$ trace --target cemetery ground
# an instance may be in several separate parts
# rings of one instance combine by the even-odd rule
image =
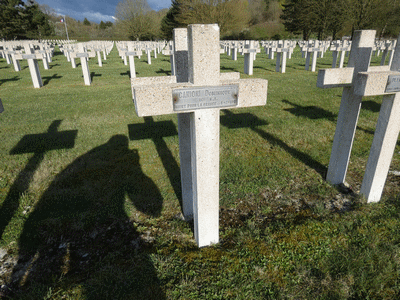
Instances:
[[[268,60],[264,53],[257,54],[253,76],[243,75],[243,55],[236,61],[221,53],[221,71],[239,71],[242,78],[257,77],[269,80],[267,106],[233,110],[221,110],[220,173],[220,244],[197,249],[190,224],[182,220],[178,138],[176,115],[140,118],[135,115],[129,76],[129,66],[125,66],[114,49],[100,68],[94,58],[89,63],[93,80],[91,86],[84,86],[80,65],[74,70],[57,48],[48,71],[39,63],[44,86],[38,90],[33,88],[26,61],[21,62],[22,72],[17,72],[0,58],[0,94],[5,110],[0,116],[0,268],[1,298],[22,299],[313,299],[399,299],[400,292],[400,175],[400,143],[397,147],[380,203],[367,204],[357,193],[362,181],[382,97],[365,97],[363,101],[347,177],[349,185],[335,188],[325,181],[342,92],[341,88],[323,90],[316,87],[317,74],[304,70],[305,61],[297,48],[284,74],[275,72],[275,60]],[[135,60],[137,77],[170,75],[169,56],[160,55],[148,66],[145,55]],[[332,57],[329,52],[318,60],[317,68],[331,68]],[[373,56],[373,64],[378,65],[381,58]]]

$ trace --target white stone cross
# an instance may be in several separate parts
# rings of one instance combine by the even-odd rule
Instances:
[[[232,60],[236,61],[237,59],[238,50],[238,46],[237,43],[233,43],[231,47],[230,46],[231,52],[231,54]]]
[[[369,202],[376,202],[380,200],[390,166],[400,129],[400,44],[400,35],[395,49],[393,60],[388,71],[366,72],[360,72],[355,83],[355,94],[359,96],[369,96],[384,95],[369,156],[363,181],[361,186],[360,193],[366,197]]]
[[[278,46],[278,42],[276,41],[271,41],[269,45],[267,49],[266,47],[266,54],[267,54],[269,59],[274,59],[274,53],[275,53]]]
[[[149,47],[147,47],[146,46],[145,51],[147,55],[147,60],[148,64],[151,64],[151,53],[153,49],[153,48]],[[155,59],[156,57],[156,50],[154,49],[155,53]]]
[[[282,71],[281,72],[281,73],[285,73],[286,67],[286,62],[288,54],[291,50],[291,48],[289,48],[289,43],[285,41],[283,41],[283,44],[277,46],[279,47],[276,50],[277,54],[276,63],[276,72]]]
[[[124,57],[128,57],[129,58],[130,72],[130,76],[131,78],[135,78],[136,76],[135,64],[134,60],[134,56],[136,56],[140,57],[142,55],[142,51],[135,51],[134,43],[128,42],[128,48],[126,52],[124,53]]]
[[[17,59],[16,54],[18,54],[17,51],[13,50],[4,50],[5,56],[6,54],[8,58],[9,57],[11,56],[12,62],[13,62],[14,70],[18,72],[21,71],[20,62],[19,64],[19,59]],[[20,58],[21,56],[21,60],[22,59],[22,55],[21,54]]]
[[[39,88],[43,86],[42,78],[41,77],[38,64],[37,59],[41,59],[44,57],[40,54],[35,54],[34,51],[28,43],[25,43],[24,46],[25,54],[19,54],[14,57],[18,60],[27,59],[30,72],[32,81],[34,88]]]
[[[314,46],[311,46],[306,49],[307,55],[306,59],[305,70],[309,70],[311,55],[312,53],[312,61],[311,72],[315,72],[316,70],[316,66],[318,53],[322,51],[322,48],[319,48],[319,41],[316,40]]]
[[[381,61],[381,65],[385,65],[386,58],[388,55],[389,54],[389,58],[388,65],[390,66],[393,60],[394,53],[396,45],[396,41],[387,41],[385,44],[385,48],[383,52]],[[389,50],[390,51],[390,55],[389,52]]]
[[[332,62],[332,68],[336,68],[338,55],[339,55],[340,52],[339,67],[339,68],[343,68],[346,51],[350,51],[351,47],[351,44],[346,41],[340,42],[342,41],[335,41],[337,42],[333,42],[330,49],[332,52],[333,61]]]
[[[234,108],[265,105],[267,96],[267,80],[259,79],[239,79],[239,73],[220,73],[219,28],[217,24],[188,25],[188,82],[177,82],[177,76],[166,76],[146,78],[132,78],[132,89],[135,106],[138,116],[148,116],[177,113],[189,114],[190,140],[190,147],[193,202],[192,200],[195,238],[199,247],[210,245],[219,242],[219,126],[220,108]],[[177,75],[181,73],[178,69],[179,62],[176,56]]]
[[[242,51],[244,55],[244,73],[249,75],[253,75],[253,67],[255,56],[257,52],[257,49],[254,41],[247,41]]]
[[[323,88],[344,87],[332,149],[327,176],[327,181],[333,184],[340,184],[345,182],[346,175],[362,100],[363,96],[380,94],[384,94],[385,89],[385,85],[388,81],[388,75],[394,72],[388,72],[390,67],[386,66],[370,67],[370,63],[375,36],[375,30],[354,31],[352,47],[347,68],[339,69],[329,69],[319,70],[317,82],[317,86]],[[386,151],[391,151],[386,141],[378,140],[386,137],[384,133],[382,137],[382,132],[386,133],[392,129],[381,129],[386,126],[380,123],[386,122],[382,120],[378,124],[370,156],[366,172],[362,186],[361,193],[365,195],[369,201],[378,201],[382,191],[378,192],[383,187],[384,179],[380,188],[376,187],[371,183],[367,183],[369,177],[382,179],[382,172],[377,177],[371,169],[376,170],[381,170],[386,168],[381,160],[374,166],[372,161],[377,158],[382,159],[387,153],[377,154],[374,153],[381,153],[376,149],[376,144],[380,144],[388,147]],[[385,119],[385,112],[391,109],[387,107],[391,103],[396,103],[399,101],[394,101],[396,96],[391,95],[387,98],[393,98],[393,101],[384,100],[385,104],[382,104],[380,119]],[[387,138],[392,141],[393,135]],[[386,179],[387,171],[383,178]],[[391,155],[388,161],[390,165]],[[399,130],[397,126],[397,135]],[[379,193],[379,197],[375,196]],[[381,162],[383,167],[380,166]]]
[[[84,46],[81,42],[79,45],[78,43],[78,50],[75,52],[70,52],[71,59],[80,58],[84,80],[85,85],[91,85],[91,80],[89,67],[88,62],[88,58],[91,57],[95,57],[96,53],[93,51],[87,52]]]
[[[129,51],[126,44],[124,45],[123,46],[119,48],[119,56],[123,59],[124,63],[124,65],[128,65],[127,59],[126,52]]]
[[[171,41],[168,45],[168,49],[166,49],[162,50],[162,54],[165,55],[169,55],[170,57],[171,71],[171,75],[175,75],[175,68],[174,51],[173,42]]]

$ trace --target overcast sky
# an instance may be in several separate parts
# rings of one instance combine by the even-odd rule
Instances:
[[[100,23],[100,21],[113,21],[112,15],[114,17],[116,7],[120,0],[35,0],[39,4],[46,4],[50,7],[54,9],[58,14],[63,15],[67,15],[77,20],[83,21],[85,17],[92,22]],[[171,0],[147,0],[152,9],[157,10],[157,11],[164,8],[169,8],[171,4]]]

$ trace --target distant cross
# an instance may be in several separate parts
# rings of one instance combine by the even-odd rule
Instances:
[[[34,88],[39,88],[43,86],[38,64],[37,59],[38,58],[43,57],[41,56],[37,57],[39,56],[36,55],[31,47],[28,43],[24,43],[25,54],[16,55],[16,59],[27,59],[30,72],[32,81]]]
[[[276,66],[276,72],[279,72],[281,69],[281,73],[285,73],[286,67],[287,54],[290,53],[289,43],[285,41],[283,41],[283,45],[282,43],[280,48],[279,46],[276,50],[277,51]]]
[[[165,55],[169,55],[170,57],[171,71],[171,75],[174,76],[175,74],[175,69],[174,52],[173,43],[171,43],[167,46],[170,48],[162,50],[162,54]]]
[[[128,51],[125,52],[125,58],[128,57],[129,59],[130,70],[130,74],[131,78],[135,78],[136,77],[135,64],[134,60],[134,56],[138,56],[139,58],[142,54],[142,51],[135,51],[135,49],[133,43],[129,42],[128,45]]]
[[[88,61],[89,57],[95,57],[96,53],[93,51],[87,52],[83,44],[81,43],[80,43],[77,50],[73,52],[70,52],[71,59],[77,58],[81,58],[80,59],[84,81],[85,85],[91,85],[91,79]]]
[[[305,70],[309,71],[310,63],[312,57],[311,72],[315,72],[316,70],[316,65],[317,61],[318,53],[322,51],[322,48],[319,47],[319,41],[316,40],[314,44],[314,46],[311,46],[306,49],[307,53],[305,68]]]
[[[249,75],[253,75],[253,67],[254,61],[257,51],[257,49],[254,41],[246,41],[246,43],[242,52],[243,52],[244,56],[244,73]]]
[[[193,191],[193,211],[195,238],[199,247],[210,245],[219,242],[219,125],[220,108],[230,108],[265,105],[267,94],[267,81],[262,79],[239,79],[239,73],[220,73],[219,27],[215,24],[207,25],[188,25],[188,82],[177,82],[176,76],[143,78],[132,78],[133,97],[138,116],[146,116],[177,113],[189,113],[190,143],[192,183]],[[176,63],[177,69],[179,64],[178,59]],[[181,158],[181,164],[186,163]]]

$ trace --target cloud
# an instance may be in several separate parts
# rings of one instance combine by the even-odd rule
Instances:
[[[67,15],[78,20],[84,20],[86,17],[89,21],[99,23],[102,21],[114,21],[113,16],[109,15],[106,15],[99,12],[89,11],[80,12],[69,9],[57,9],[58,14]]]

